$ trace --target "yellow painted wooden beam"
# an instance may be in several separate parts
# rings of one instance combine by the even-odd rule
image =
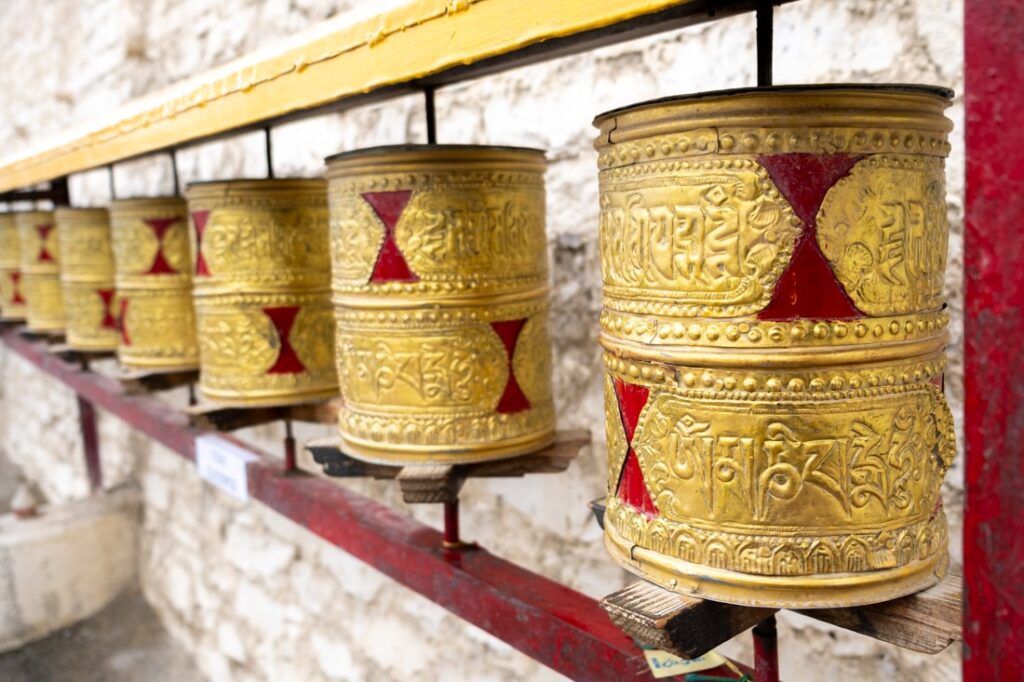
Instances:
[[[705,15],[710,7],[720,14],[750,9],[752,0],[457,0],[418,0],[360,22],[331,21],[269,53],[256,53],[130,103],[87,126],[51,138],[14,157],[0,159],[0,191],[6,191],[305,111],[387,87],[399,85],[495,57],[512,54],[543,42],[604,28],[677,9],[681,18],[688,10]]]

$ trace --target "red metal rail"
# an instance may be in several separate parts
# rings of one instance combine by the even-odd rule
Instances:
[[[542,663],[575,680],[653,680],[640,648],[609,621],[594,599],[475,547],[445,548],[441,532],[402,515],[374,500],[296,471],[286,472],[281,462],[247,445],[241,445],[261,458],[248,466],[250,496],[380,571]],[[81,398],[115,415],[187,459],[195,458],[194,439],[200,432],[189,427],[184,415],[149,397],[126,395],[117,381],[82,370],[48,353],[42,344],[27,340],[8,328],[0,333],[6,346],[76,391]],[[711,673],[732,676],[727,670],[719,669]]]
[[[966,494],[964,533],[964,574],[966,589],[963,672],[965,680],[994,680],[1016,675],[1024,664],[1024,451],[1024,367],[1019,356],[1024,330],[1024,82],[1024,3],[1019,0],[967,0],[965,6],[965,74],[967,163],[965,263],[965,390]]]

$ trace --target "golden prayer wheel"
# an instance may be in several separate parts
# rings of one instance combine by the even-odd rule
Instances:
[[[59,240],[52,211],[27,211],[14,214],[18,231],[21,274],[22,294],[26,302],[26,317],[28,329],[35,332],[62,333],[65,326],[65,318],[59,268]]]
[[[110,206],[111,229],[113,240],[121,335],[118,351],[119,361],[128,368],[164,371],[194,369],[199,364],[192,296],[191,263],[187,205],[183,199],[175,197],[116,200]]]
[[[935,584],[947,568],[947,531],[939,489],[956,453],[953,424],[942,386],[948,318],[942,294],[948,238],[944,172],[951,122],[942,115],[953,93],[945,89],[908,86],[811,86],[741,90],[655,101],[599,115],[600,242],[603,283],[601,342],[605,350],[609,480],[605,546],[629,570],[672,590],[726,602],[771,607],[840,607],[888,600]]]
[[[345,452],[369,461],[461,463],[521,455],[550,443],[554,435],[548,308],[549,289],[545,233],[544,156],[540,150],[456,145],[412,145],[365,149],[328,158],[333,294],[337,321],[336,356],[344,405],[338,419]]]
[[[67,345],[72,349],[84,351],[99,351],[116,350],[120,336],[117,320],[118,305],[114,280],[114,266],[111,245],[109,214],[104,208],[59,208],[54,213],[59,239],[60,261],[60,276],[65,312],[65,332]]]
[[[24,320],[27,312],[24,298],[22,292],[19,239],[18,231],[13,213],[0,213],[0,319],[14,321]]]
[[[216,402],[244,406],[293,404],[337,395],[337,378],[333,364],[333,318],[330,301],[330,266],[326,186],[322,180],[267,179],[192,184],[186,192],[192,227],[190,238],[195,259],[194,298],[200,358],[200,390],[205,397]]]

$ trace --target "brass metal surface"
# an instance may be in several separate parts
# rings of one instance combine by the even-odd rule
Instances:
[[[114,279],[114,269],[108,210],[101,208],[58,208],[54,213],[60,252],[60,278],[65,311],[65,326],[66,344],[71,350],[86,351],[111,351],[117,349],[120,336],[117,320],[118,305]]]
[[[818,608],[881,602],[928,587],[947,569],[947,532],[939,489],[956,451],[953,422],[941,388],[948,319],[942,295],[948,235],[943,158],[948,154],[948,90],[840,86],[750,90],[652,102],[598,116],[603,294],[600,339],[605,351],[609,478],[605,544],[618,563],[653,582],[685,594],[752,606]]]
[[[17,227],[13,213],[0,213],[0,319],[15,321],[24,320],[27,312],[22,289],[20,261],[20,242]]]
[[[42,333],[63,332],[65,325],[64,305],[60,282],[59,259],[59,240],[53,213],[49,211],[28,211],[15,214],[15,221],[18,229],[22,292],[26,302],[26,322],[29,330]]]
[[[184,370],[197,368],[199,363],[195,319],[193,308],[188,213],[186,202],[177,197],[116,200],[111,203],[110,210],[121,333],[118,349],[119,360],[126,367],[142,370]]]
[[[193,292],[200,361],[200,389],[204,397],[221,404],[244,406],[292,404],[337,395],[333,350],[333,320],[330,301],[330,267],[326,187],[321,180],[241,180],[191,185],[186,193],[191,224],[190,239],[194,256]]]
[[[521,455],[551,443],[555,424],[550,382],[551,364],[548,313],[548,273],[544,221],[543,152],[526,149],[440,145],[373,148],[328,159],[334,304],[337,322],[336,355],[344,406],[338,418],[344,452],[368,461],[390,463],[416,462],[463,463]]]

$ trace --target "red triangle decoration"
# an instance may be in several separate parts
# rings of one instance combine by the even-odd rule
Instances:
[[[104,314],[101,324],[101,329],[118,330],[117,321],[111,309],[115,293],[115,289],[101,289],[96,291],[102,301]]]
[[[157,218],[145,219],[143,222],[151,228],[158,242],[158,249],[150,268],[145,274],[151,275],[166,274],[176,274],[177,271],[168,263],[164,255],[164,247],[163,240],[166,233],[170,227],[180,221],[181,217],[170,217],[168,218]],[[205,229],[206,217],[205,215],[202,220],[203,224],[203,229]],[[197,222],[197,234],[200,232]]]
[[[369,192],[360,195],[371,207],[384,226],[385,230],[384,238],[370,278],[371,282],[377,283],[394,282],[419,282],[419,276],[412,272],[395,240],[394,230],[413,192],[406,190],[401,191]]]
[[[45,225],[36,225],[35,228],[39,236],[40,242],[40,248],[37,259],[38,262],[54,262],[54,258],[47,248],[46,243],[49,233],[53,228],[53,224],[47,224]]]
[[[277,332],[281,345],[277,359],[272,367],[267,370],[266,374],[296,374],[305,371],[305,367],[292,346],[289,338],[296,317],[300,309],[300,306],[263,307],[263,312],[269,317]]]
[[[849,173],[863,155],[837,154],[828,155],[795,153],[791,154],[761,155],[758,160],[804,224],[789,264],[777,283],[770,304],[758,314],[758,319],[766,320],[823,319],[852,319],[863,317],[843,288],[817,243],[816,218],[828,190]]]
[[[20,282],[21,280],[21,272],[11,272],[10,276],[12,287],[12,294],[10,304],[24,304],[25,300],[22,295]]]
[[[201,211],[195,211],[191,213],[196,235],[196,255],[195,274],[198,276],[208,276],[211,274],[209,270],[202,251],[202,242],[210,212],[208,209]]]
[[[619,409],[620,418],[629,444],[617,488],[617,495],[623,502],[638,510],[651,520],[659,514],[647,488],[632,442],[640,415],[647,402],[650,392],[648,387],[626,383],[620,379],[615,379],[614,386]]]
[[[508,378],[502,395],[495,409],[498,413],[510,414],[528,410],[531,406],[529,401],[522,391],[514,374],[513,359],[518,339],[527,318],[513,320],[492,322],[491,326],[502,341],[506,351],[508,367]]]
[[[132,344],[126,329],[126,315],[129,303],[129,299],[123,297],[120,301],[120,308],[117,320],[117,324],[121,334],[121,345],[128,346]]]

